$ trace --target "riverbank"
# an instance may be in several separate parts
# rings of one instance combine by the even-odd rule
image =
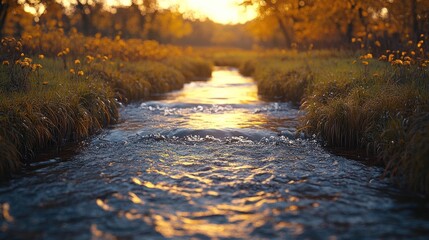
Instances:
[[[80,50],[70,42],[70,48],[46,49],[43,53],[35,50],[38,48],[22,40],[7,38],[2,40],[2,52],[8,53],[1,56],[0,78],[0,153],[2,157],[0,164],[0,176],[7,177],[19,171],[25,163],[31,162],[39,153],[51,148],[61,148],[65,143],[83,140],[105,127],[118,121],[118,102],[127,103],[132,101],[146,99],[153,95],[179,89],[188,81],[206,79],[211,76],[211,63],[198,58],[192,58],[180,53],[180,49],[174,48],[175,52],[165,53],[162,59],[156,52],[151,56],[141,52],[140,56],[131,57],[132,53],[122,50],[96,53],[92,50],[90,55]],[[173,47],[157,45],[150,51],[165,52]],[[118,43],[107,39],[98,39],[106,44],[103,50]],[[98,38],[82,37],[80,40],[90,44]],[[135,48],[147,48],[147,44],[155,44],[141,41]],[[49,47],[56,47],[53,41]],[[70,40],[64,36],[64,40]]]
[[[413,51],[405,52],[388,52],[375,58],[372,54],[359,55],[346,52],[322,51],[280,53],[241,59],[240,72],[244,75],[254,77],[260,95],[265,98],[278,101],[291,101],[298,105],[306,113],[301,120],[301,131],[310,136],[316,136],[328,147],[363,152],[370,156],[376,156],[376,163],[385,166],[385,175],[390,177],[399,185],[418,192],[429,193],[429,119],[429,74],[428,61],[424,54],[420,56]]]

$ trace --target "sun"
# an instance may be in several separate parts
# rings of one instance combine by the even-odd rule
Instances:
[[[223,24],[229,24],[244,23],[255,18],[257,14],[255,9],[250,7],[246,8],[239,6],[240,0],[158,0],[159,6],[162,8],[167,8],[174,7],[183,13],[187,13],[191,12],[194,17],[199,18],[208,18],[215,22]],[[108,5],[131,5],[131,0],[106,0]]]
[[[248,21],[256,17],[256,10],[249,8],[246,9],[238,4],[241,1],[233,0],[175,0],[165,0],[166,4],[168,2],[179,6],[181,11],[192,11],[196,13],[200,18],[205,16],[215,22],[223,24],[228,24],[243,23]]]

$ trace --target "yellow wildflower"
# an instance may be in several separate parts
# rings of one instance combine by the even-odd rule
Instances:
[[[417,45],[418,48],[421,48],[424,42],[423,40],[420,40]]]
[[[61,52],[56,55],[59,57],[60,57],[64,55],[64,54],[65,53]]]
[[[75,70],[72,68],[68,71],[72,74],[75,74]]]
[[[397,59],[391,62],[391,63],[393,66],[398,65],[404,65],[403,61],[399,59]]]
[[[411,62],[412,61],[411,57],[407,56],[403,59],[406,61],[410,61]]]
[[[25,61],[21,61],[20,64],[22,68],[29,67],[30,65],[31,64]]]
[[[366,66],[370,63],[367,61],[362,61],[362,64]]]
[[[43,54],[39,54],[41,55],[38,55],[39,59],[44,59],[45,56]]]
[[[74,62],[75,65],[79,65],[81,63],[79,59],[76,59]]]
[[[2,65],[8,66],[9,65],[9,61],[6,60],[2,62]]]
[[[77,75],[78,73],[78,76],[83,76],[84,74],[84,72],[82,71],[78,71]]]
[[[48,81],[43,81],[42,84],[44,85],[48,85]]]
[[[86,56],[87,63],[91,63],[94,59],[95,58],[89,55]]]
[[[20,56],[23,57],[26,55],[23,53],[21,53]]]
[[[387,56],[385,55],[381,55],[378,60],[381,61],[386,61],[387,60]]]
[[[405,66],[410,66],[411,64],[411,62],[409,61],[404,61],[403,64]]]
[[[375,43],[375,44],[377,47],[381,47],[381,45],[380,41],[377,40]]]
[[[388,61],[391,62],[394,60],[394,54],[390,54],[388,58]]]

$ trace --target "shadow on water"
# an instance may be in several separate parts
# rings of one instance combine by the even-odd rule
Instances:
[[[70,161],[55,162],[36,168],[25,176],[3,183],[0,187],[0,239],[56,239],[61,238],[84,239],[131,239],[135,238],[162,239],[291,239],[400,239],[404,238],[423,239],[429,234],[429,206],[417,196],[402,192],[382,178],[383,170],[375,166],[370,166],[332,154],[324,149],[314,139],[302,139],[296,132],[298,110],[287,103],[266,102],[259,99],[252,79],[240,76],[236,70],[220,68],[215,71],[210,81],[187,84],[184,89],[144,103],[129,105],[121,109],[122,122],[87,141],[77,152],[71,152]]]

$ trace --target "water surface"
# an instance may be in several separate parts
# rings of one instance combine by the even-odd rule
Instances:
[[[429,233],[429,207],[420,199],[398,190],[382,177],[382,169],[329,154],[314,139],[302,139],[295,133],[300,112],[288,103],[263,102],[258,98],[256,86],[251,79],[242,77],[233,69],[218,68],[210,81],[189,83],[183,90],[164,95],[160,100],[130,105],[121,109],[122,122],[88,141],[76,155],[51,160],[47,166],[33,170],[0,186],[1,219],[0,239],[167,239],[285,239],[289,238],[308,239],[380,239],[425,238]]]

